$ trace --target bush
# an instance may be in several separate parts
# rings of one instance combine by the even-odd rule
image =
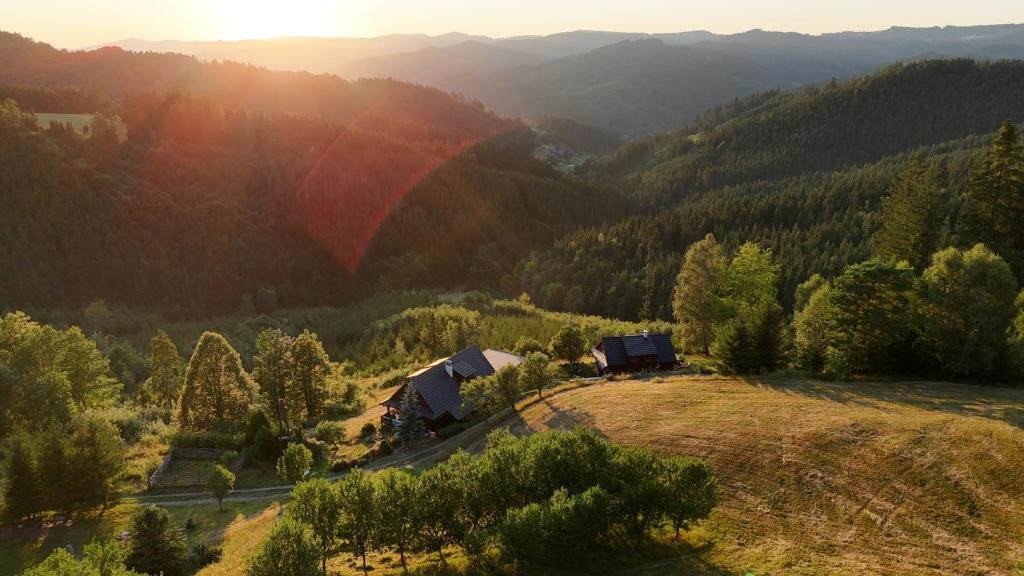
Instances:
[[[222,549],[217,546],[213,546],[206,543],[198,543],[193,546],[189,552],[189,554],[185,561],[186,572],[190,574],[194,574],[204,567],[215,562],[219,561],[222,555]]]
[[[343,422],[327,420],[328,421],[321,421],[316,427],[314,435],[320,441],[329,445],[335,445],[344,441],[346,436],[345,426]]]
[[[277,471],[281,478],[293,485],[303,479],[310,469],[313,461],[313,454],[306,446],[296,443],[292,443],[286,448],[283,455],[279,459],[277,465]]]
[[[233,450],[229,450],[224,452],[220,455],[219,460],[220,464],[227,468],[231,468],[234,463],[236,462],[239,457],[239,452]]]
[[[185,430],[176,432],[170,441],[173,448],[219,448],[233,450],[241,450],[245,444],[245,435],[241,433],[213,432],[192,431]]]
[[[546,346],[537,339],[532,337],[522,336],[517,341],[513,349],[514,353],[521,356],[526,356],[531,353],[538,352],[547,354],[548,350]]]
[[[365,438],[376,435],[377,431],[377,426],[372,422],[367,422],[361,427],[360,432],[360,437]]]

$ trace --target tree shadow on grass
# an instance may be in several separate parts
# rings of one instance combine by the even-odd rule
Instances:
[[[745,380],[755,386],[790,394],[798,394],[813,398],[878,409],[887,403],[907,406],[924,410],[976,417],[999,421],[1024,429],[1024,390],[1018,389],[933,381],[869,381],[833,382],[781,376],[751,377]]]

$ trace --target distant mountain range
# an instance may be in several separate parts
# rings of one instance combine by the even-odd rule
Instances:
[[[578,31],[550,35],[495,38],[454,33],[442,35],[393,35],[374,38],[287,38],[225,42],[197,42],[125,40],[109,44],[133,51],[178,52],[206,59],[232,60],[278,69],[337,74],[344,77],[390,77],[456,91],[485,103],[499,112],[531,118],[548,114],[635,135],[661,131],[686,123],[708,107],[759,91],[775,88],[790,89],[835,78],[841,79],[867,73],[887,64],[929,58],[1015,59],[1024,57],[1024,24],[983,26],[919,28],[896,27],[876,32],[846,32],[815,35],[754,30],[729,36],[700,31],[660,34]]]

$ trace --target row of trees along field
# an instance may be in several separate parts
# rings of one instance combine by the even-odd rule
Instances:
[[[458,547],[480,566],[518,565],[521,569],[585,564],[615,555],[624,544],[643,537],[649,531],[667,524],[676,533],[709,515],[718,497],[717,483],[708,463],[689,457],[661,457],[648,449],[612,445],[582,427],[571,432],[547,432],[518,439],[505,430],[493,431],[481,456],[461,452],[417,476],[395,469],[373,474],[356,471],[335,483],[320,479],[303,482],[295,487],[283,521],[278,522],[258,553],[251,558],[246,572],[251,576],[288,574],[313,576],[327,573],[327,560],[339,554],[350,554],[367,570],[366,555],[374,550],[397,553],[404,568],[412,553],[436,554],[443,564],[446,550]]]
[[[904,373],[980,379],[1009,379],[1021,374],[1024,348],[1020,326],[1024,318],[1024,293],[1018,296],[1018,278],[1024,269],[1021,241],[1011,222],[1024,216],[1024,151],[1014,125],[1007,122],[999,132],[983,163],[975,170],[960,217],[959,239],[974,241],[970,248],[943,247],[950,239],[947,222],[951,218],[940,182],[939,166],[918,155],[911,159],[883,202],[882,225],[873,238],[874,258],[849,266],[830,281],[816,274],[797,287],[791,341],[796,365],[843,378],[851,373]],[[771,252],[751,243],[742,245],[730,261],[712,234],[689,247],[679,272],[672,304],[685,340],[692,349],[714,353],[730,371],[747,373],[773,369],[785,363],[787,336],[776,289],[779,266],[773,262]]]

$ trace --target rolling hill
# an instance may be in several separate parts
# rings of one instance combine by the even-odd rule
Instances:
[[[346,77],[392,77],[456,91],[481,100],[502,113],[532,117],[555,115],[637,136],[681,126],[711,106],[771,88],[787,89],[865,74],[892,63],[931,58],[1011,59],[1024,57],[1024,28],[1020,25],[918,28],[895,27],[878,32],[847,32],[813,35],[756,30],[723,36],[702,31],[661,34],[578,31],[542,36],[494,38],[453,34],[435,37],[389,36],[373,39],[283,39],[226,43],[149,43],[129,40],[115,44],[131,50],[178,51],[207,58],[229,59],[286,69],[336,73]]]
[[[479,105],[433,89],[390,80],[345,81],[336,77],[272,71],[239,64],[205,63],[187,55],[130,53],[116,48],[69,53],[10,34],[0,35],[0,81],[30,88],[72,88],[103,100],[104,112],[122,116],[128,125],[128,142],[80,141],[23,124],[14,109],[1,125],[0,163],[4,168],[2,246],[0,267],[23,272],[0,279],[0,296],[5,306],[78,307],[98,297],[126,305],[161,308],[179,316],[229,311],[260,290],[270,290],[283,305],[339,303],[376,288],[463,284],[477,277],[496,285],[501,279],[491,269],[509,269],[520,256],[584,222],[599,223],[623,208],[617,193],[564,176],[531,157],[535,137],[518,122],[497,117]],[[38,105],[47,101],[38,90],[7,90]],[[608,200],[597,205],[583,200],[595,197]]]
[[[635,574],[767,574],[1012,574],[1024,564],[1024,475],[1006,464],[1024,458],[1024,416],[1020,391],[913,382],[833,384],[781,378],[754,381],[711,378],[670,378],[612,383],[572,391],[533,404],[508,421],[514,431],[525,432],[582,425],[593,428],[613,442],[650,447],[663,454],[691,454],[709,459],[719,476],[724,500],[703,529],[712,544],[703,551],[652,567],[638,567]]]
[[[523,287],[544,307],[636,319],[646,298],[655,303],[655,318],[671,319],[668,303],[682,255],[689,245],[711,232],[730,249],[752,240],[772,249],[775,260],[781,264],[780,294],[787,305],[796,286],[815,272],[830,276],[870,256],[869,240],[880,223],[881,200],[912,153],[919,151],[942,165],[951,215],[944,228],[946,241],[955,242],[956,217],[973,168],[989,144],[992,132],[1005,120],[1024,121],[1024,107],[1014,95],[1024,87],[1024,64],[1018,61],[981,64],[965,60],[935,60],[894,66],[874,75],[799,93],[766,93],[712,110],[686,130],[631,142],[592,166],[588,177],[601,181],[617,181],[646,209],[620,222],[574,232],[522,262],[516,270]],[[570,300],[566,290],[577,285],[580,289]]]
[[[607,571],[618,575],[834,574],[919,575],[970,574],[1014,575],[1024,564],[1024,475],[1008,464],[1024,458],[1024,399],[1020,391],[930,382],[864,382],[837,384],[793,378],[744,379],[673,376],[568,386],[539,399],[532,395],[519,402],[519,411],[506,418],[477,425],[408,462],[418,469],[430,467],[458,448],[481,451],[487,430],[505,426],[518,435],[585,425],[613,443],[649,447],[663,455],[695,455],[710,461],[722,489],[721,501],[711,517],[686,536],[680,551],[658,550],[661,559],[623,558],[635,567]],[[258,515],[238,521],[224,542],[226,557],[202,574],[223,574],[252,555],[253,549],[238,545],[263,537],[268,528]],[[394,555],[372,554],[370,562],[376,573],[401,574]],[[331,568],[346,576],[359,574],[359,566],[342,555],[331,561]],[[418,556],[410,560],[414,570],[436,570],[436,559]],[[352,420],[353,424],[377,415],[379,408]],[[455,553],[452,566],[462,565]]]

